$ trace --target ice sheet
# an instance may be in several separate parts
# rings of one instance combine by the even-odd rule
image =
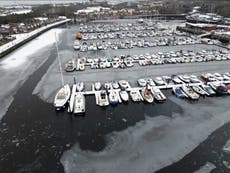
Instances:
[[[215,98],[212,103],[208,103],[209,105],[199,103],[191,105],[183,100],[180,100],[174,97],[170,97],[169,99],[182,106],[184,113],[180,115],[176,115],[172,118],[162,116],[151,118],[146,117],[144,121],[138,123],[134,126],[120,132],[115,132],[107,135],[106,137],[108,145],[104,150],[100,152],[82,151],[77,144],[63,154],[61,161],[64,167],[66,173],[86,173],[91,172],[98,173],[96,172],[105,173],[109,172],[111,173],[115,172],[136,173],[145,172],[143,173],[153,172],[173,163],[179,160],[194,149],[198,144],[204,140],[215,130],[230,120],[230,111],[228,102],[230,101],[230,97],[226,98]]]
[[[20,87],[29,76],[37,69],[38,69],[41,64],[46,61],[49,56],[49,50],[55,41],[54,34],[60,35],[63,31],[63,29],[53,29],[38,37],[34,40],[28,43],[22,47],[13,52],[4,58],[0,62],[0,73],[5,75],[1,75],[0,80],[5,82],[1,82],[0,89],[0,119],[3,117],[13,99],[13,96]],[[38,51],[42,49],[42,53]]]

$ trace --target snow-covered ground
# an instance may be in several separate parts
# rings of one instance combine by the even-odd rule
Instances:
[[[4,115],[13,99],[13,96],[27,78],[37,69],[38,69],[41,64],[46,61],[49,56],[49,50],[55,41],[55,32],[58,36],[64,31],[61,29],[53,29],[38,37],[32,41],[26,44],[12,53],[0,60],[0,73],[5,75],[0,76],[1,83],[0,88],[0,119]],[[39,50],[43,50],[40,53]]]
[[[0,53],[1,53],[16,45],[29,38],[44,30],[48,28],[50,28],[54,26],[58,25],[62,23],[64,23],[70,20],[71,19],[67,19],[51,24],[50,24],[46,26],[44,26],[40,28],[34,30],[30,32],[25,34],[21,34],[18,36],[16,36],[16,39],[8,43],[1,46],[0,47]]]
[[[164,116],[160,116],[152,118],[146,116],[146,119],[123,131],[119,132],[114,132],[106,136],[108,146],[100,152],[84,151],[80,149],[79,144],[75,144],[72,148],[64,153],[61,159],[64,169],[66,173],[88,173],[92,172],[97,173],[108,173],[106,172],[115,173],[119,172],[132,173],[151,173],[158,170],[179,160],[191,151],[203,141],[215,130],[230,120],[230,110],[229,105],[230,97],[218,98],[213,98],[209,103],[199,103],[191,104],[172,96],[167,99],[169,99],[178,105],[180,105],[183,110],[183,114],[174,114],[172,118]]]

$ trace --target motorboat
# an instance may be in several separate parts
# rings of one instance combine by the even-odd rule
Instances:
[[[101,91],[98,95],[98,99],[97,97],[98,101],[98,105],[101,106],[108,106],[109,104],[108,96],[105,91]]]
[[[224,85],[220,83],[211,83],[209,84],[216,93],[218,95],[224,95],[228,94],[228,90],[225,85]]]
[[[95,82],[94,86],[95,90],[100,90],[101,88],[101,83],[99,82]]]
[[[216,93],[219,95],[224,95],[229,94],[229,92],[226,86],[222,85],[220,85],[216,87]]]
[[[183,98],[187,98],[188,97],[183,91],[180,87],[173,87],[172,89],[173,93],[177,96],[175,97]]]
[[[83,91],[84,87],[84,83],[82,82],[77,82],[76,84],[76,88],[78,92],[79,92]]]
[[[141,93],[143,98],[146,102],[151,103],[154,101],[154,98],[151,92],[151,91],[146,88],[145,88],[143,89],[142,89]]]
[[[74,46],[73,46],[75,50],[80,50],[81,46],[79,41],[77,40],[75,41],[74,42]]]
[[[157,86],[161,86],[166,84],[164,80],[163,81],[162,77],[156,77],[154,80]]]
[[[209,93],[208,93],[199,86],[197,85],[195,86],[191,86],[193,90],[197,93],[201,95],[209,95]]]
[[[185,83],[189,83],[190,81],[190,77],[187,75],[178,75],[179,78]]]
[[[138,81],[137,81],[139,86],[144,87],[148,84],[147,83],[146,80],[141,78],[142,79],[138,79]]]
[[[152,79],[151,78],[147,78],[145,79],[147,83],[147,85],[154,86],[156,85]]]
[[[80,71],[84,71],[85,69],[85,65],[83,63],[79,63],[81,64],[78,64],[79,68]]]
[[[118,82],[121,87],[125,89],[129,88],[130,86],[128,82],[129,81],[123,80],[121,80]]]
[[[71,72],[75,70],[76,68],[76,63],[74,59],[72,59],[68,61],[65,65],[65,71],[67,72]]]
[[[191,83],[201,83],[201,80],[199,79],[198,78],[196,75],[190,75],[190,79]]]
[[[200,99],[199,98],[199,93],[198,95],[195,91],[194,93],[194,89],[193,91],[192,88],[184,85],[181,86],[183,87],[181,87],[184,93],[189,97],[194,100]]]
[[[153,95],[155,100],[159,102],[162,102],[166,100],[166,96],[162,93],[160,89],[156,87],[151,87],[151,91]]]
[[[143,100],[143,99],[139,91],[140,90],[134,89],[133,88],[130,92],[131,99],[135,102],[139,102]]]
[[[209,95],[210,96],[214,95],[217,93],[210,87],[212,86],[206,85],[201,85],[205,92],[206,91]]]
[[[105,82],[104,87],[107,91],[108,90],[111,89],[111,83],[109,82]]]
[[[127,102],[128,102],[129,98],[129,96],[126,90],[121,90],[119,93],[122,100],[122,101]]]
[[[75,96],[74,110],[74,114],[84,114],[85,112],[85,97],[83,93],[79,92],[77,92]]]
[[[117,94],[114,90],[110,90],[109,97],[109,101],[111,105],[117,105],[119,101],[118,95]]]
[[[70,91],[70,86],[67,84],[63,86],[56,94],[54,100],[54,108],[55,106],[56,110],[60,110],[60,109],[65,107],[65,105],[69,99],[70,97],[71,89]]]
[[[118,89],[119,87],[119,85],[117,81],[113,81],[115,82],[112,82],[112,85],[113,89]]]
[[[173,75],[172,80],[175,84],[183,84],[184,82],[176,76],[174,76]]]

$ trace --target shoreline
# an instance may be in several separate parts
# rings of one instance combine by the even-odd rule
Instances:
[[[30,41],[42,34],[51,29],[57,27],[66,23],[70,21],[72,19],[67,19],[51,24],[44,26],[29,33],[27,33],[27,34],[24,38],[20,39],[16,39],[6,44],[1,46],[0,49],[0,58],[2,58],[7,55],[11,53],[18,48]]]

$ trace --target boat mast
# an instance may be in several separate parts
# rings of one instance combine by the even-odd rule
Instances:
[[[62,87],[63,85],[64,87],[64,80],[62,72],[62,68],[61,65],[59,52],[58,47],[57,40],[56,31],[55,34],[55,42],[57,53],[58,58],[59,68],[61,76]]]

